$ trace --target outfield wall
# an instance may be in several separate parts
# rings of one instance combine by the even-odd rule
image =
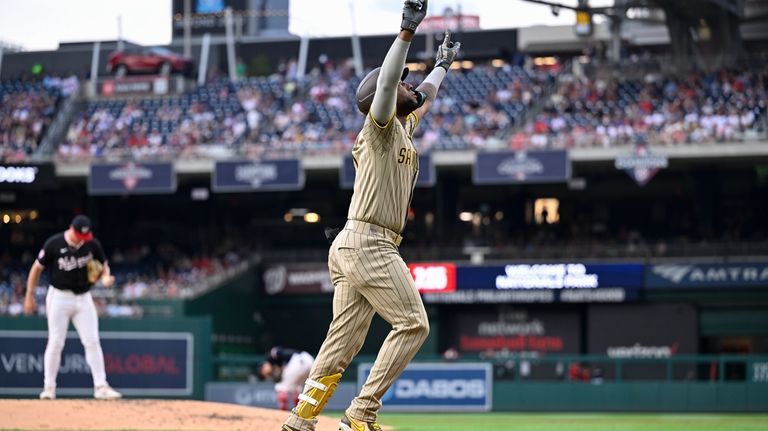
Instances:
[[[494,411],[581,411],[640,412],[768,412],[768,384],[764,383],[694,382],[636,382],[591,384],[550,383],[496,382],[493,389]]]

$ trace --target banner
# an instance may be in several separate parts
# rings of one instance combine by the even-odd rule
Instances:
[[[447,332],[450,344],[462,352],[478,353],[490,350],[497,351],[505,351],[511,354],[534,356],[548,354],[579,354],[581,345],[581,319],[578,311],[540,311],[521,309],[508,309],[500,307],[494,312],[463,312],[454,316],[451,320],[451,330]]]
[[[649,266],[646,276],[646,287],[651,288],[761,288],[768,287],[768,262],[757,262],[755,263],[731,263],[709,264],[662,264]]]
[[[110,385],[129,396],[174,396],[191,395],[193,391],[193,335],[188,333],[134,332],[100,332],[100,338],[104,356],[106,372]],[[47,338],[47,331],[0,331],[0,394],[17,395],[35,395],[40,392],[43,382],[43,359]],[[57,383],[57,392],[66,395],[93,395],[93,381],[85,357],[83,348],[75,332],[69,332],[63,349]]]
[[[417,264],[408,264],[411,275],[415,282],[415,285],[419,292],[430,293],[453,292],[456,290],[456,265],[449,263],[421,263]]]
[[[456,268],[456,292],[443,295],[425,294],[424,301],[430,303],[542,303],[565,302],[575,303],[598,302],[623,302],[637,299],[644,282],[644,266],[640,264],[596,264],[565,263],[561,264],[513,264],[501,266],[461,266]]]
[[[424,155],[419,155],[419,172],[416,183],[416,187],[432,187],[435,185],[436,179],[435,167],[431,157],[428,153]],[[352,189],[354,185],[356,171],[355,171],[353,159],[351,156],[344,156],[340,170],[340,184],[342,189]]]
[[[137,194],[168,194],[176,192],[176,177],[173,164],[169,162],[145,163],[136,163],[131,162],[123,164],[112,163],[108,164],[91,164],[88,182],[88,190],[90,195],[114,195]]]
[[[652,304],[644,305],[634,304],[622,306],[591,305],[588,312],[588,353],[598,355],[606,355],[613,358],[645,360],[670,358],[677,355],[698,354],[698,316],[695,308],[687,304]],[[622,364],[622,377],[626,380],[636,379],[665,380],[667,371],[665,362],[650,363],[644,362]],[[695,363],[679,362],[673,367],[674,377],[678,379],[695,380]],[[605,376],[610,380],[616,375],[612,364],[603,364]]]
[[[298,159],[289,159],[285,160],[266,160],[222,161],[216,162],[212,179],[212,189],[216,192],[246,192],[269,191],[290,191],[303,189],[305,180],[304,172]]]
[[[38,189],[54,187],[56,184],[56,180],[53,165],[49,164],[30,165],[28,164],[0,164],[0,188],[5,189]]]
[[[641,187],[645,186],[660,170],[668,167],[668,159],[666,155],[658,155],[651,153],[645,145],[637,145],[633,153],[616,157],[615,164],[616,169],[623,170]]]
[[[473,167],[473,183],[477,185],[566,182],[571,177],[571,165],[567,151],[522,151],[518,152],[478,152],[476,161]]]
[[[274,409],[278,408],[278,402],[274,383],[244,383],[222,382],[210,382],[205,385],[205,400],[219,402]],[[342,411],[346,409],[357,394],[356,383],[338,383],[332,398],[328,402],[325,408],[328,411]]]
[[[169,78],[161,76],[147,76],[143,77],[132,77],[113,79],[105,79],[100,82],[101,86],[101,95],[106,96],[120,96],[129,94],[138,95],[164,95],[168,93],[169,89]]]
[[[492,366],[488,363],[411,363],[383,396],[381,400],[387,411],[431,412],[436,411],[456,412],[479,411],[490,411],[492,404],[493,383]],[[366,363],[358,366],[358,388],[362,387],[370,372],[372,364]]]
[[[333,293],[334,288],[330,278],[330,273],[326,264],[317,263],[315,264],[281,264],[268,266],[264,271],[263,278],[265,293],[269,295],[287,295],[320,294]]]

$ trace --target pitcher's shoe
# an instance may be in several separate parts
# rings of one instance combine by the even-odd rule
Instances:
[[[39,398],[42,399],[56,399],[56,388],[54,387],[44,387],[43,391],[39,394]]]
[[[120,399],[123,395],[107,385],[103,385],[98,387],[94,391],[94,399],[109,400]]]
[[[341,420],[339,424],[339,431],[381,431],[381,427],[375,422],[370,423],[357,421],[348,417],[345,413],[345,415]]]

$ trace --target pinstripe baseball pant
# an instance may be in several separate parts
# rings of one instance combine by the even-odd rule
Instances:
[[[383,344],[363,388],[347,410],[347,414],[354,419],[367,422],[375,421],[377,413],[381,406],[381,398],[411,360],[427,337],[429,330],[427,314],[409,271],[398,251],[396,243],[400,239],[394,232],[376,225],[349,220],[333,243],[329,253],[329,267],[332,281],[335,287],[333,302],[333,318],[326,338],[320,350],[310,373],[310,379],[316,380],[324,376],[343,372],[363,345],[374,313],[378,314],[393,326]],[[306,422],[293,415],[285,424],[303,429],[307,427]]]

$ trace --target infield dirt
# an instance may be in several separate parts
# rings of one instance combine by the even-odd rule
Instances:
[[[218,403],[180,400],[129,400],[107,401],[71,399],[49,400],[25,400],[0,400],[0,429],[33,430],[101,430],[158,430],[194,431],[203,430],[232,431],[244,430],[253,431],[278,431],[287,413],[282,411]],[[338,431],[338,419],[320,416],[316,431]]]

